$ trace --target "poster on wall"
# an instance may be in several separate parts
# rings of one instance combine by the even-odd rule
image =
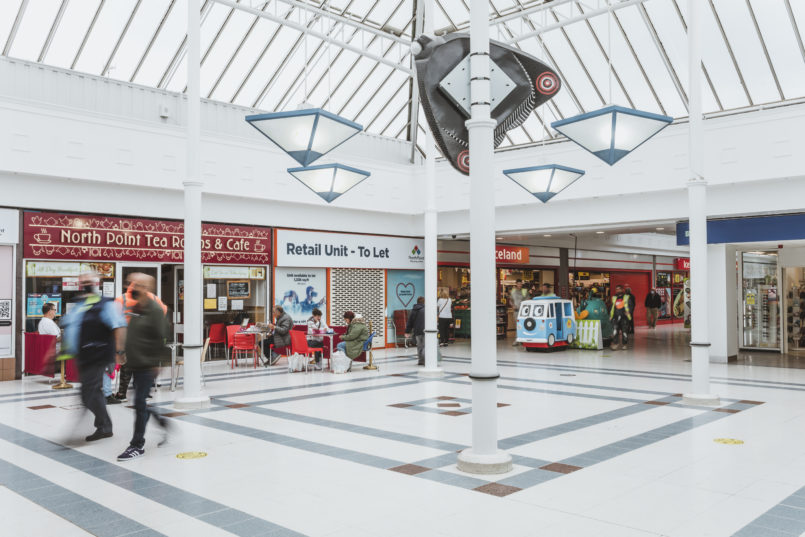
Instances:
[[[658,318],[661,319],[670,319],[672,311],[672,293],[671,288],[667,287],[659,287],[655,289],[661,301]]]
[[[418,270],[389,270],[387,273],[387,315],[392,319],[396,318],[394,312],[400,310],[410,310],[416,302],[417,297],[424,296],[424,271]],[[387,331],[387,343],[394,343],[395,336],[391,331]],[[435,305],[435,297],[432,303]],[[403,334],[397,334],[400,338]]]
[[[26,308],[26,317],[42,317],[42,308],[45,303],[53,303],[56,307],[56,315],[59,316],[62,314],[62,299],[61,294],[52,294],[30,293],[27,295]]]
[[[274,290],[275,304],[280,306],[292,317],[294,324],[305,324],[311,315],[314,308],[321,310],[323,314],[323,319],[328,319],[326,306],[327,288],[327,273],[325,268],[278,268],[276,270],[275,286]]]

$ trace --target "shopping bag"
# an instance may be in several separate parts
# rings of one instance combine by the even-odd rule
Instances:
[[[351,364],[352,360],[348,357],[342,351],[337,351],[333,353],[331,360],[333,372],[336,373],[346,373],[349,368]]]
[[[296,353],[289,356],[288,359],[289,372],[297,372],[305,369],[306,356]]]

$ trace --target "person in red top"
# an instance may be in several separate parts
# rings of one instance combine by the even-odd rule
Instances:
[[[139,302],[131,295],[134,288],[134,282],[141,273],[131,273],[126,280],[126,292],[116,298],[115,302],[119,304],[121,308],[128,325],[133,310]],[[114,398],[121,402],[126,401],[126,395],[133,373],[125,364],[121,364],[119,373],[120,375],[118,392],[114,394]],[[163,313],[167,315],[167,306],[154,294],[149,291],[148,296],[152,300],[162,309]]]

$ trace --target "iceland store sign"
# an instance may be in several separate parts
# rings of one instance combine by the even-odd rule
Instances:
[[[345,268],[424,269],[423,239],[411,238],[288,230],[277,230],[276,255],[276,266]]]

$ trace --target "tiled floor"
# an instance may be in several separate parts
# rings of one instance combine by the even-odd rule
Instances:
[[[545,354],[524,352],[507,341],[499,342],[499,445],[513,456],[514,470],[499,476],[468,475],[455,468],[456,453],[470,444],[472,409],[468,343],[443,348],[445,377],[419,380],[411,350],[376,352],[380,372],[357,370],[343,376],[320,372],[287,374],[287,368],[229,370],[224,364],[207,364],[207,390],[214,400],[210,409],[178,412],[170,406],[174,395],[164,387],[156,391],[152,404],[171,419],[170,442],[158,449],[159,431],[149,428],[145,457],[126,463],[115,462],[131,434],[133,414],[125,404],[110,407],[116,436],[88,445],[81,439],[91,431],[91,417],[82,410],[75,391],[53,392],[41,377],[0,384],[0,502],[4,514],[1,534],[17,537],[82,536],[390,536],[669,536],[673,537],[788,536],[805,533],[805,371],[741,365],[712,365],[712,386],[721,396],[720,408],[685,405],[680,395],[690,387],[687,334],[677,326],[637,333],[636,347],[626,351],[567,351]],[[179,459],[177,454],[192,451],[206,452],[205,458]]]

